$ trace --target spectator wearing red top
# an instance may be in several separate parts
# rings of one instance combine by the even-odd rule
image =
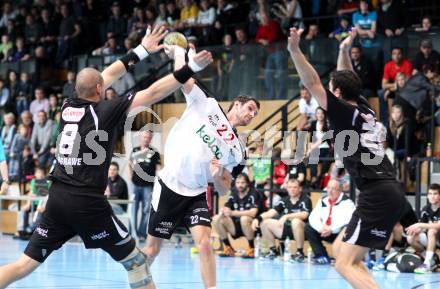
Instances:
[[[344,15],[349,16],[351,17],[352,13],[356,12],[358,9],[359,5],[359,1],[357,0],[342,0],[339,5],[338,8],[337,13],[340,17]]]
[[[379,93],[380,101],[380,114],[381,120],[385,125],[388,120],[388,105],[387,107],[388,96],[387,98],[388,93],[384,93],[388,90],[392,92],[397,91],[396,75],[399,73],[403,73],[409,77],[411,76],[413,71],[413,67],[410,61],[403,57],[402,49],[398,47],[392,48],[391,57],[392,59],[387,63],[385,64],[382,82],[382,89]]]
[[[284,38],[280,25],[277,21],[271,19],[266,11],[261,11],[260,18],[260,24],[257,31],[256,38],[256,42],[264,46],[268,53],[265,68],[265,85],[267,92],[267,98],[273,100],[276,94],[278,99],[285,99],[287,95],[287,54],[283,44],[280,43]],[[275,85],[273,77],[277,75],[279,83],[279,90],[277,94],[275,93]]]

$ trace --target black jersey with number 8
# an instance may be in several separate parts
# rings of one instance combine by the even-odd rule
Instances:
[[[116,130],[118,126],[126,117],[126,112],[130,105],[133,99],[134,93],[130,93],[112,100],[103,100],[99,102],[92,102],[84,99],[76,98],[67,99],[64,103],[61,110],[61,131],[57,141],[56,163],[51,173],[51,179],[76,188],[71,193],[76,194],[96,196],[97,195],[103,195],[107,184],[108,170],[112,157],[114,145],[116,141]]]

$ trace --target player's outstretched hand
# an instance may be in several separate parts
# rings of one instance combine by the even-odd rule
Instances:
[[[194,46],[190,46],[188,53],[188,66],[195,72],[201,71],[202,70],[208,66],[213,60],[212,55],[209,51],[204,50],[196,54],[196,52]]]
[[[294,52],[299,50],[299,45],[301,37],[301,35],[304,31],[304,29],[298,29],[294,27],[290,28],[290,31],[288,39],[288,43],[287,48],[290,53]]]
[[[157,25],[152,29],[154,30],[151,30],[151,26],[148,26],[146,33],[141,42],[142,46],[150,53],[154,53],[164,48],[163,44],[159,45],[160,41],[164,38],[167,33],[165,26],[161,26]]]
[[[352,46],[353,42],[357,35],[357,31],[355,27],[353,27],[348,36],[341,42],[339,47],[341,51],[342,50],[347,50]]]

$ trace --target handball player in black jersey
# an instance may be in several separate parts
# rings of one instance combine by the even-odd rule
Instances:
[[[342,159],[345,168],[354,179],[356,185],[360,192],[356,209],[346,229],[343,242],[334,245],[334,252],[336,256],[336,270],[355,288],[379,288],[363,263],[364,256],[369,248],[384,249],[394,226],[400,218],[404,208],[405,202],[404,195],[396,178],[393,167],[384,153],[385,129],[381,123],[376,121],[374,113],[369,106],[367,101],[360,95],[362,85],[360,80],[353,70],[348,51],[355,35],[355,29],[340,45],[337,71],[330,74],[329,90],[323,87],[319,76],[303,55],[299,47],[300,37],[302,30],[291,28],[288,40],[288,48],[302,83],[311,93],[315,97],[319,104],[327,113],[336,143],[335,150]]]
[[[129,111],[154,104],[178,89],[196,72],[201,70],[213,61],[210,52],[204,51],[197,54],[181,69],[159,80],[146,89],[138,92],[133,91],[112,100],[104,100],[104,91],[137,62],[162,49],[164,45],[158,45],[166,33],[164,27],[157,27],[148,30],[140,45],[105,69],[102,73],[92,68],[85,68],[78,73],[75,87],[77,98],[66,99],[61,109],[61,131],[57,144],[57,162],[50,176],[53,182],[42,221],[33,234],[24,252],[16,262],[0,267],[0,288],[4,288],[13,282],[26,276],[36,269],[53,252],[74,236],[79,235],[84,242],[86,248],[100,248],[107,252],[114,260],[122,264],[127,271],[131,288],[155,288],[146,256],[137,248],[135,242],[125,227],[113,213],[110,205],[104,195],[108,177],[108,170],[112,157],[118,124],[125,120]],[[170,51],[174,50],[174,46],[167,46]],[[185,62],[184,58],[179,60]]]

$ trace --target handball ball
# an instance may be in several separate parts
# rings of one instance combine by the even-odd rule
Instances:
[[[176,32],[170,32],[172,33],[168,33],[164,39],[164,44],[169,45],[176,45],[181,47],[185,49],[187,49],[188,45],[188,42],[186,38],[182,33]]]

